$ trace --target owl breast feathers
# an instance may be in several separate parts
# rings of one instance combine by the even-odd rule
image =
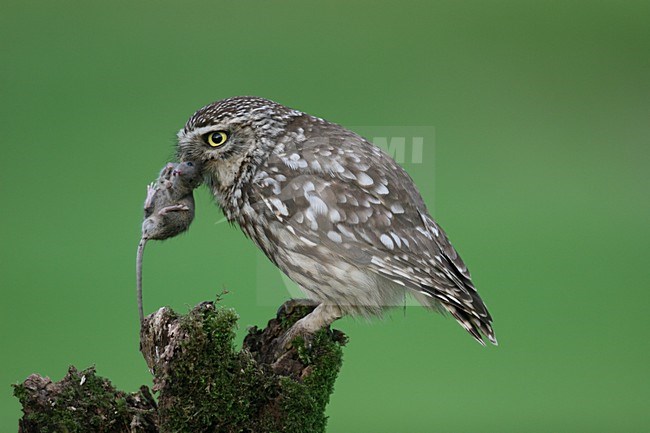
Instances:
[[[462,327],[483,344],[482,334],[496,345],[491,317],[473,284],[468,270],[443,231],[431,217],[412,179],[392,158],[367,140],[341,126],[261,98],[237,97],[210,104],[193,115],[179,134],[178,156],[182,160],[195,160],[203,164],[205,180],[229,220],[236,222],[266,255],[312,299],[322,305],[312,313],[322,316],[312,318],[321,326],[345,314],[374,315],[389,307],[403,304],[405,295],[411,295],[426,307],[451,313]],[[220,130],[228,137],[222,148],[216,149],[206,143],[206,135]]]

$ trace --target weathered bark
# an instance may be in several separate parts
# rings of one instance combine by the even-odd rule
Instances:
[[[326,421],[324,411],[340,367],[345,336],[337,331],[321,330],[306,341],[298,337],[290,348],[278,348],[277,341],[289,327],[313,309],[291,301],[285,304],[264,330],[250,329],[241,351],[235,351],[233,340],[238,317],[234,311],[206,301],[185,315],[179,315],[165,307],[146,318],[141,331],[141,351],[153,375],[154,391],[158,393],[158,403],[154,401],[146,385],[136,393],[128,394],[114,389],[108,380],[96,376],[93,368],[78,372],[73,366],[64,379],[56,383],[36,375],[30,376],[24,383],[15,386],[14,393],[23,406],[24,415],[19,424],[19,433],[74,432],[145,433],[162,432],[324,432]]]
[[[156,403],[147,387],[143,385],[138,392],[129,394],[116,390],[109,381],[96,375],[94,366],[80,372],[76,368],[71,366],[67,374],[61,381],[55,383],[48,379],[35,374],[30,375],[22,384],[14,386],[14,394],[23,406],[24,415],[19,422],[19,433],[58,433],[65,432],[76,433],[86,432],[109,433],[154,433],[159,431],[157,425]]]

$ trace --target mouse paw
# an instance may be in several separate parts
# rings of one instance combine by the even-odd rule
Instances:
[[[147,195],[144,204],[144,209],[150,209],[153,205],[153,198],[156,192],[155,183],[151,182],[153,183],[148,184],[147,187]]]
[[[191,209],[188,206],[184,205],[171,205],[173,206],[168,206],[161,209],[159,212],[160,215],[164,215],[171,212],[183,211],[187,211]]]

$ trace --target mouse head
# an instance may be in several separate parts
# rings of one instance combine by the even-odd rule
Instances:
[[[188,187],[192,189],[196,188],[200,184],[202,180],[203,175],[199,164],[195,162],[189,161],[185,161],[175,165],[173,170],[172,175],[176,182],[181,182]]]

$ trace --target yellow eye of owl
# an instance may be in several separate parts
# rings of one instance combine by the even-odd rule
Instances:
[[[207,141],[210,146],[214,147],[218,147],[224,144],[228,138],[228,136],[226,132],[222,131],[216,131],[218,132],[213,132],[208,134]]]

